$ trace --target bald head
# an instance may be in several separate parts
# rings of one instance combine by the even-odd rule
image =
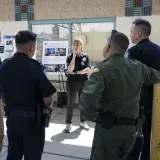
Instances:
[[[129,39],[128,38],[125,34],[119,32],[115,33],[111,38],[110,36],[108,40],[112,39],[111,40],[110,43],[111,49],[113,52],[120,53],[125,53],[129,45]]]

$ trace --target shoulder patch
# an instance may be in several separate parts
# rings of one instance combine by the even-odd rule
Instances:
[[[100,72],[100,69],[96,67],[96,68],[93,69],[93,73]]]

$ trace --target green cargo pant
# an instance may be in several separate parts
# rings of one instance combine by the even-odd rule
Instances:
[[[96,124],[94,136],[93,143],[90,160],[126,160],[127,157],[129,152],[133,146],[135,141],[135,137],[134,134],[136,131],[136,127],[134,126],[114,126],[113,128],[109,129],[102,128],[100,124]]]

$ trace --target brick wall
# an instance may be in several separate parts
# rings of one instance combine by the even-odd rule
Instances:
[[[55,19],[76,18],[81,18],[100,17],[123,17],[124,15],[124,1],[126,0],[44,0],[35,0],[35,18],[36,20],[45,19]],[[15,0],[0,0],[0,21],[15,21],[14,4]],[[152,0],[152,14],[155,15],[160,15],[160,0]]]
[[[0,0],[0,21],[14,21],[15,20],[14,9],[14,0]]]
[[[36,20],[45,19],[56,19],[75,18],[81,18],[100,17],[109,17],[124,16],[124,0],[44,0],[35,0],[35,18]]]
[[[152,0],[152,7],[153,5],[152,10],[152,15],[160,15],[160,0]]]

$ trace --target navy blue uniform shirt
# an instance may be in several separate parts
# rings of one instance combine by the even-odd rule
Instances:
[[[139,43],[128,50],[128,58],[134,59],[139,61],[148,66],[152,68],[160,71],[160,46],[157,45],[152,42],[147,38],[139,42]],[[140,105],[145,107],[147,112],[149,111],[150,112],[152,108],[153,96],[153,85],[144,86],[145,89],[141,91],[143,91],[143,92],[141,96]]]
[[[33,59],[29,58],[26,54],[22,53],[15,53],[15,55],[11,58],[10,58],[3,62],[0,68],[0,90],[4,95],[5,102],[7,107],[11,109],[15,109],[32,110],[36,109],[38,104],[42,99],[51,95],[57,91],[49,81],[43,72],[43,69],[39,62]]]
[[[84,52],[80,57],[76,56],[75,61],[75,67],[73,71],[74,72],[83,70],[88,67],[92,67],[90,65],[90,61],[88,55],[87,56]],[[87,74],[83,74],[85,75],[69,75],[68,80],[68,81],[72,82],[72,81],[76,82],[74,81],[86,81],[88,78]],[[72,60],[73,54],[69,54],[71,55],[68,55],[66,62],[67,62],[67,67],[68,67]]]

